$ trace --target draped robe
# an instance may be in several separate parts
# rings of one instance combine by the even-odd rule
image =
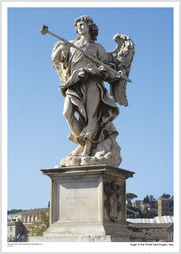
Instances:
[[[112,122],[117,116],[119,114],[119,110],[112,98],[110,98],[108,91],[105,86],[103,80],[111,80],[112,74],[107,70],[101,71],[98,65],[87,57],[83,55],[83,53],[72,47],[68,48],[64,47],[60,53],[58,69],[61,74],[63,85],[60,86],[65,96],[69,98],[73,106],[74,112],[78,114],[78,117],[82,127],[81,133],[77,136],[72,133],[69,137],[71,140],[79,144],[84,145],[86,139],[90,140],[93,145],[100,142],[112,135],[117,136],[118,133],[115,128]],[[89,54],[98,59],[105,64],[109,64],[109,58],[104,48],[100,44],[92,42],[88,43],[82,43],[78,40],[76,40],[71,43],[73,43]]]

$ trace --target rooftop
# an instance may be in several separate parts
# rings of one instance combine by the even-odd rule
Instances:
[[[136,223],[174,223],[174,217],[172,216],[156,216],[158,217],[150,218],[129,218],[128,217],[127,222]]]
[[[49,208],[35,208],[33,209],[27,210],[23,210],[19,212],[12,214],[12,216],[16,215],[31,214],[36,213],[47,212]]]

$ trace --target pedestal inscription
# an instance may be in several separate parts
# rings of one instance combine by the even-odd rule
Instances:
[[[66,221],[94,221],[98,220],[98,181],[94,182],[93,181],[89,182],[82,182],[78,181],[80,182],[71,182],[63,183],[59,185],[60,190],[59,207],[59,220]]]

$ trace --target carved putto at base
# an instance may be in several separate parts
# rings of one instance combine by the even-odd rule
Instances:
[[[134,54],[134,44],[128,36],[121,34],[117,34],[113,37],[117,44],[117,48],[111,52],[106,52],[102,45],[96,43],[98,32],[98,28],[91,18],[87,16],[81,16],[75,20],[75,30],[79,36],[73,41],[69,42],[60,37],[55,37],[62,39],[55,44],[52,53],[52,62],[62,82],[59,89],[65,98],[64,111],[63,113],[71,130],[69,139],[79,145],[74,151],[69,154],[67,158],[61,160],[61,166],[68,166],[105,164],[116,167],[121,163],[120,148],[116,141],[118,133],[112,121],[119,115],[119,109],[116,104],[117,101],[120,105],[127,106],[126,89],[130,69]],[[104,81],[110,83],[110,95],[104,84]],[[52,34],[45,26],[42,30],[43,34],[48,33]]]

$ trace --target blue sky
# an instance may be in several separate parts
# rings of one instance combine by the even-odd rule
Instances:
[[[49,199],[50,188],[49,178],[42,175],[40,169],[54,167],[76,147],[67,137],[70,131],[62,114],[64,99],[58,90],[60,82],[59,78],[51,63],[51,51],[57,40],[49,35],[44,36],[39,32],[43,24],[48,25],[49,30],[68,40],[73,40],[76,36],[74,29],[74,19],[82,15],[88,15],[93,18],[99,29],[99,33],[97,42],[102,44],[108,52],[117,47],[112,38],[118,32],[123,33],[131,37],[135,44],[136,53],[132,65],[130,75],[132,83],[127,85],[127,94],[129,106],[125,108],[120,106],[120,114],[114,122],[119,134],[117,141],[121,148],[121,155],[123,160],[120,167],[135,172],[134,177],[127,180],[127,192],[134,192],[141,200],[148,194],[159,198],[164,192],[173,195],[173,8],[9,8],[8,13],[8,209],[18,208],[25,209],[47,207]]]

